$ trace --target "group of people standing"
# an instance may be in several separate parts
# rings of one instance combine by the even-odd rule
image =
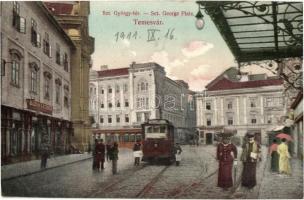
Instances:
[[[218,144],[217,149],[217,159],[219,162],[218,184],[218,188],[219,186],[225,190],[227,190],[233,186],[233,180],[232,176],[233,172],[233,166],[237,167],[237,149],[235,145],[231,143],[231,134],[222,134],[222,141]],[[257,163],[260,159],[260,146],[254,139],[254,135],[247,134],[244,141],[242,154],[240,159],[243,164],[243,169],[241,178],[241,182],[242,186],[247,188],[251,190],[256,184],[256,169]],[[236,174],[235,176],[234,180],[236,178]]]
[[[108,161],[112,161],[112,172],[113,174],[117,174],[117,165],[118,155],[119,149],[118,151],[118,146],[117,142],[105,144],[104,146],[103,139],[96,139],[95,142],[95,147],[93,153],[93,170],[98,171],[98,172],[104,169],[105,155],[107,160]]]
[[[291,169],[289,160],[291,157],[288,150],[287,140],[284,137],[281,141],[281,144],[278,145],[276,139],[273,140],[273,143],[270,148],[269,152],[271,156],[271,168],[272,172],[283,174],[291,175]]]

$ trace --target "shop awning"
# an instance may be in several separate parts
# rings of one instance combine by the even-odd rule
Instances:
[[[265,60],[273,60],[281,58],[294,57],[302,57],[303,47],[303,6],[302,2],[271,2],[261,1],[257,2],[235,1],[198,1],[198,3],[212,19],[216,26],[238,62],[245,62]]]

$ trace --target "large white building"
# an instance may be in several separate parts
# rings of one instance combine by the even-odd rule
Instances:
[[[274,129],[284,121],[284,114],[286,110],[283,93],[283,81],[275,77],[267,77],[266,74],[258,74],[252,75],[244,74],[240,77],[237,76],[238,72],[237,68],[230,68],[212,81],[206,86],[206,90],[201,93],[197,94],[196,102],[197,106],[197,125],[200,135],[200,142],[206,144],[212,144],[216,138],[216,134],[223,131],[224,128],[237,130],[236,140],[240,141],[247,132],[254,132],[257,140],[263,143],[268,143],[268,137],[267,132]]]
[[[72,50],[76,47],[74,44],[42,2],[34,2],[13,1],[9,2],[1,2],[1,77],[1,146],[2,148],[1,155],[3,163],[10,162],[11,158],[15,159],[20,158],[24,160],[27,156],[31,157],[31,154],[40,152],[43,144],[47,143],[50,147],[51,151],[63,153],[68,151],[72,125],[70,120],[71,118],[71,74],[70,59]]]
[[[155,63],[144,63],[142,64],[132,63],[129,68],[107,69],[106,65],[99,71],[92,71],[90,78],[90,112],[94,122],[93,126],[95,134],[100,135],[105,138],[107,136],[122,143],[130,141],[134,141],[136,137],[140,138],[141,129],[140,125],[149,119],[161,118],[170,120],[177,129],[177,133],[182,141],[187,141],[186,135],[193,134],[196,126],[193,92],[189,90],[188,84],[180,80],[175,81],[167,77],[163,67]]]

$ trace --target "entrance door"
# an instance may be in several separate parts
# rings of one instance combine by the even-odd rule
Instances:
[[[213,138],[212,133],[206,133],[206,144],[212,144],[213,142]]]

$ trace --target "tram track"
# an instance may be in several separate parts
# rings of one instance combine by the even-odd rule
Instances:
[[[172,192],[167,195],[166,198],[178,198],[186,194],[190,191],[191,191],[197,187],[202,185],[202,183],[207,183],[211,180],[212,180],[215,175],[217,174],[218,170],[218,168],[207,175],[204,174],[207,173],[208,169],[208,165],[205,165],[208,163],[205,163],[203,159],[200,159],[199,164],[200,165],[202,170],[201,170],[200,174],[196,180],[197,181],[193,181],[185,186],[183,186],[183,189],[178,188],[174,188]],[[207,154],[211,156],[212,158],[216,159],[216,157],[215,155],[208,152]],[[203,189],[207,187],[209,185],[207,184],[200,188]],[[195,151],[196,154],[199,154],[197,153],[199,152]]]

